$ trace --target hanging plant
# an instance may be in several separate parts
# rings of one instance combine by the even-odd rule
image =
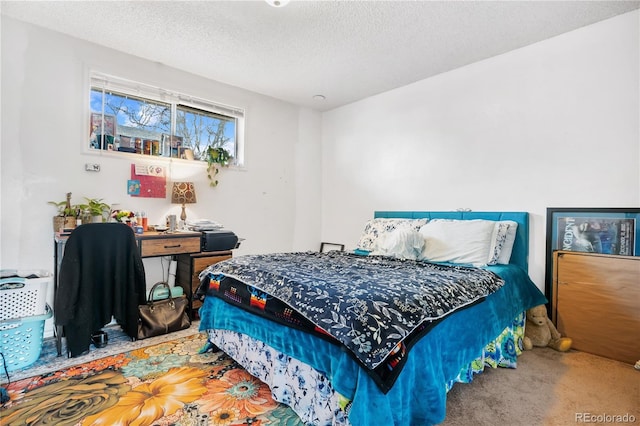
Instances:
[[[207,176],[210,182],[210,186],[214,187],[218,185],[218,181],[215,176],[219,173],[219,167],[228,167],[230,163],[233,158],[227,150],[221,147],[215,147],[209,146],[207,149],[207,153],[206,155],[208,167],[207,168]]]

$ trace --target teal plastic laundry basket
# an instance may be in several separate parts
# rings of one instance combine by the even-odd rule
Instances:
[[[44,314],[4,320],[0,320],[0,352],[3,354],[8,372],[27,367],[35,362],[39,358],[42,348],[45,321],[52,317],[53,313],[50,306],[46,303],[46,309]]]

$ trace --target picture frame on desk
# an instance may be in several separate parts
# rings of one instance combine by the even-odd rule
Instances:
[[[328,252],[333,250],[344,251],[345,246],[346,245],[337,243],[321,242],[320,248],[320,252],[323,253]]]
[[[559,250],[596,253],[629,256],[640,256],[640,208],[583,208],[556,207],[547,209],[546,224],[546,259],[545,282],[545,294],[550,301],[551,297],[553,266],[553,252]]]

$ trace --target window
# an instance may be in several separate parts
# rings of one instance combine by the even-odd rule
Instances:
[[[244,114],[242,110],[182,94],[101,74],[95,73],[91,75],[90,105],[90,125],[89,150],[106,150],[161,157],[205,161],[208,148],[224,148],[233,158],[233,164],[241,165],[241,139]]]

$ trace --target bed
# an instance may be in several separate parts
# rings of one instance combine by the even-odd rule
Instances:
[[[208,333],[211,344],[223,350],[250,373],[269,385],[274,399],[290,406],[305,424],[324,425],[429,425],[443,422],[446,411],[446,394],[456,382],[469,382],[486,367],[515,367],[521,350],[524,331],[524,310],[548,302],[528,276],[529,223],[527,212],[407,212],[377,211],[366,226],[354,252],[304,253],[243,256],[208,267],[200,276],[206,296],[200,312],[200,329]],[[337,308],[346,298],[339,293],[345,289],[355,302]],[[442,272],[448,280],[463,280],[442,286],[437,283]],[[379,301],[372,296],[377,290],[389,297]],[[393,317],[392,321],[376,326],[379,317]],[[373,282],[360,283],[362,275],[373,278]],[[425,276],[433,277],[436,284],[426,284]],[[434,299],[434,304],[421,303],[427,299]],[[326,300],[326,309],[317,302]],[[329,269],[336,269],[337,275],[331,275]],[[419,299],[418,308],[410,304]],[[271,317],[265,316],[264,311],[271,311]]]

